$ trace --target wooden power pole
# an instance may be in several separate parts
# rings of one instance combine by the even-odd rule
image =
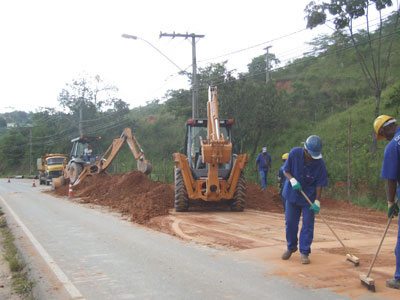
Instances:
[[[198,89],[197,74],[196,53],[196,38],[202,38],[206,36],[204,35],[197,35],[193,33],[191,34],[185,33],[187,34],[171,33],[173,34],[164,33],[160,32],[160,38],[163,37],[171,37],[173,38],[178,37],[182,37],[186,39],[191,38],[192,40],[192,118],[194,119],[198,118]]]
[[[269,52],[269,48],[273,47],[271,46],[269,46],[263,49],[267,51],[266,56],[265,63],[266,61],[266,70],[265,68],[266,74],[266,83],[268,83],[270,79],[270,61]]]
[[[351,193],[351,118],[349,118],[348,123],[348,162],[347,181],[347,195],[348,201],[350,201]]]

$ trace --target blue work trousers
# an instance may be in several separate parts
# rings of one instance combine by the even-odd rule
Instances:
[[[399,223],[397,238],[397,242],[395,250],[396,260],[396,264],[395,279],[399,279],[400,281],[400,217],[398,217]]]
[[[286,199],[281,195],[281,196],[282,205],[284,210],[285,212],[286,203]]]
[[[297,248],[298,240],[298,230],[301,213],[303,215],[302,220],[302,226],[299,239],[300,241],[300,253],[307,255],[311,254],[311,244],[313,240],[314,226],[314,219],[315,217],[314,212],[309,209],[310,205],[303,206],[299,206],[286,200],[285,211],[286,237],[287,243],[287,247],[289,250],[293,250]]]
[[[267,186],[267,178],[268,170],[262,170],[260,169],[259,171],[261,180],[262,190],[265,190]]]

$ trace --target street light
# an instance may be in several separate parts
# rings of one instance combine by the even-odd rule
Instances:
[[[174,62],[157,48],[152,44],[146,40],[142,38],[132,35],[126,34],[122,34],[123,39],[124,38],[137,40],[141,40],[145,42],[153,48],[163,56],[175,66],[182,72],[184,72],[184,70],[182,69]]]

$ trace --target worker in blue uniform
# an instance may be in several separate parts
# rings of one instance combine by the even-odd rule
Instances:
[[[269,153],[267,151],[267,147],[263,147],[261,153],[257,156],[256,163],[255,171],[260,173],[261,182],[262,188],[262,190],[265,190],[267,186],[267,176],[268,172],[271,167],[271,157]]]
[[[283,166],[279,169],[278,178],[278,182],[280,190],[281,199],[283,208],[285,211],[285,205],[286,201],[282,194],[284,185],[286,181],[286,177],[284,174],[283,170]],[[283,164],[285,163],[289,155],[289,153],[284,153],[282,156],[282,160]]]
[[[385,148],[382,168],[381,173],[381,177],[386,179],[386,195],[388,203],[388,218],[392,218],[399,215],[399,208],[397,202],[395,201],[396,191],[397,189],[397,199],[400,199],[400,128],[396,123],[395,119],[386,115],[381,115],[374,120],[374,127],[376,134],[376,139],[379,140],[386,138],[389,142]],[[394,278],[386,281],[386,286],[395,289],[400,289],[400,218],[399,221],[399,226],[397,239],[397,243],[395,248],[396,262],[396,266]]]
[[[315,214],[318,214],[320,210],[320,201],[322,193],[322,188],[328,185],[326,167],[322,155],[322,140],[316,135],[309,136],[304,144],[304,148],[300,147],[293,148],[289,153],[289,155],[283,167],[284,173],[287,179],[283,191],[283,196],[286,200],[285,209],[285,215],[287,248],[281,259],[286,260],[290,258],[292,253],[298,250],[298,239],[301,254],[301,262],[304,264],[309,264],[310,260],[308,256],[311,252],[311,245],[313,240],[314,230],[314,222]],[[311,206],[301,193],[302,190],[314,204]],[[302,227],[300,233],[299,240],[298,235],[299,222],[302,214]]]

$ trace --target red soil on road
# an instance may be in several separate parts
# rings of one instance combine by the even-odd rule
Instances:
[[[344,200],[321,198],[321,213],[343,240],[350,252],[361,260],[359,268],[345,262],[345,252],[323,221],[320,216],[316,217],[315,233],[311,258],[313,264],[305,266],[300,263],[298,252],[290,261],[282,261],[280,257],[282,252],[286,247],[285,234],[285,220],[279,190],[275,187],[268,187],[266,191],[262,191],[260,186],[247,181],[246,200],[246,210],[242,213],[230,212],[227,202],[205,202],[191,201],[189,213],[175,213],[173,209],[174,189],[172,185],[150,179],[138,171],[129,173],[113,175],[101,174],[88,177],[78,186],[73,187],[75,197],[79,197],[83,203],[91,203],[108,207],[130,217],[131,221],[145,225],[149,227],[178,237],[184,240],[192,241],[213,247],[234,250],[255,259],[272,263],[277,267],[275,274],[294,280],[304,286],[312,288],[328,288],[352,298],[358,298],[368,293],[365,288],[360,286],[359,274],[366,274],[368,267],[387,221],[386,213],[353,205]],[[395,299],[399,295],[384,287],[385,280],[393,276],[395,258],[393,252],[398,226],[392,226],[376,262],[373,274],[377,287],[377,295],[382,298]],[[63,196],[68,196],[68,187],[64,186],[50,193]]]
[[[110,175],[103,173],[87,177],[83,182],[78,185],[73,187],[73,193],[75,197],[81,198],[83,203],[92,203],[109,207],[124,214],[128,214],[133,222],[144,224],[152,218],[158,216],[169,215],[169,210],[173,208],[174,196],[173,183],[172,185],[159,181],[154,181],[139,171],[134,171],[129,173]],[[283,209],[278,188],[270,186],[264,192],[260,186],[248,181],[246,184],[246,209],[251,209],[270,212],[283,213]],[[342,201],[325,198],[321,198],[321,204],[325,214],[334,214],[344,211],[358,219],[361,217],[365,222],[372,221],[372,222],[381,221],[381,217],[376,217],[376,211],[366,208],[355,206],[346,201]],[[190,207],[190,211],[229,210],[229,207],[226,202],[214,202],[192,201]],[[68,196],[68,185],[65,185],[52,192],[60,196]]]

